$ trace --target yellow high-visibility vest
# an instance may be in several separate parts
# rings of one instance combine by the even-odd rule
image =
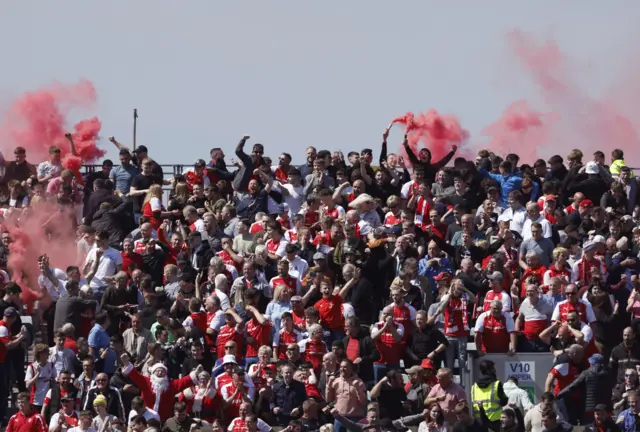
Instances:
[[[471,396],[475,417],[480,419],[480,408],[478,402],[482,402],[485,413],[487,417],[490,421],[499,421],[502,411],[502,409],[498,395],[499,380],[496,380],[492,385],[485,388],[480,388],[476,383],[472,387]]]

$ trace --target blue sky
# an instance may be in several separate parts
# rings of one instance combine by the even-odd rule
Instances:
[[[95,83],[100,101],[95,112],[103,122],[102,136],[114,135],[128,145],[131,140],[132,108],[139,109],[138,143],[148,145],[152,157],[161,163],[190,163],[198,157],[207,158],[210,147],[221,146],[230,155],[238,139],[246,133],[267,146],[267,153],[275,159],[280,151],[290,152],[299,163],[308,144],[327,149],[379,148],[380,136],[390,119],[407,111],[424,111],[430,108],[457,115],[473,136],[497,118],[509,103],[524,98],[535,104],[540,101],[535,87],[506,49],[505,33],[517,27],[542,39],[553,38],[590,73],[589,87],[597,91],[613,79],[615,65],[633,40],[640,15],[640,3],[631,1],[495,2],[367,1],[331,2],[220,2],[193,0],[181,3],[159,0],[92,2],[72,0],[56,2],[5,2],[0,18],[1,56],[0,104],[8,104],[13,97],[55,81],[72,82],[83,77]],[[113,159],[117,156],[105,138],[101,144]],[[400,141],[402,132],[397,130],[390,139]]]

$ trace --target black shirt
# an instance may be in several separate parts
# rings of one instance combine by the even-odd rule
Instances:
[[[146,190],[154,184],[162,185],[162,177],[158,177],[154,174],[147,176],[142,174],[138,174],[132,179],[131,187],[137,190]],[[134,213],[141,213],[145,195],[131,196],[130,199],[133,205],[133,209]]]
[[[7,302],[3,297],[0,301],[0,316],[4,316],[5,310],[9,307],[14,307],[18,312],[22,310],[18,305],[12,302]],[[10,331],[13,336],[19,334],[22,326],[22,322],[20,316],[18,316],[14,323],[11,327]]]
[[[377,399],[380,409],[380,418],[383,418],[387,417],[393,419],[397,419],[402,417],[404,413],[402,402],[406,401],[406,393],[403,387],[394,388],[388,385],[384,385],[381,390]]]

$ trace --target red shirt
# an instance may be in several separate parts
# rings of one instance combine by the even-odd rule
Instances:
[[[6,432],[47,432],[47,426],[43,417],[36,410],[32,410],[30,414],[26,417],[21,410],[11,417],[7,426]]]
[[[314,306],[319,312],[320,320],[324,327],[330,330],[340,330],[344,328],[344,318],[342,312],[343,299],[338,295],[334,295],[329,298],[323,298],[317,302]]]
[[[285,360],[289,357],[286,356],[286,348],[288,344],[295,343],[297,344],[301,339],[301,333],[294,327],[291,332],[287,331],[286,328],[281,329],[279,333],[279,342],[277,346],[274,345],[279,359]]]
[[[400,324],[404,327],[405,332],[402,340],[406,342],[415,319],[415,311],[410,305],[409,307],[406,303],[401,306],[393,305],[393,317],[394,321]]]
[[[402,338],[400,341],[396,341],[392,334],[389,330],[385,330],[380,337],[374,341],[380,355],[380,359],[374,363],[381,364],[398,365],[404,354],[405,344]],[[394,325],[399,333],[404,337],[405,331],[404,327],[401,324],[394,321]],[[385,323],[380,322],[373,325],[375,330],[379,330]]]
[[[514,331],[512,319],[509,323],[503,312],[502,315],[496,319],[490,312],[483,314],[482,328],[478,329],[478,332],[482,334],[482,345],[485,352],[490,353],[506,353],[509,349],[510,338],[509,334]]]
[[[285,231],[293,228],[293,224],[291,220],[289,219],[285,220],[281,218],[280,216],[276,218],[276,220],[281,226]]]
[[[279,285],[284,285],[287,287],[287,291],[290,297],[297,295],[297,278],[292,277],[288,276],[284,277],[277,276],[270,281],[274,289]]]
[[[303,345],[303,353],[305,361],[310,362],[316,372],[320,371],[322,367],[322,361],[323,357],[327,352],[327,347],[324,341],[317,342],[311,339],[307,339],[306,341],[301,342]]]
[[[270,346],[271,338],[271,323],[267,320],[262,326],[254,316],[253,318],[246,323],[245,333],[256,340],[252,343],[247,343],[246,352],[246,357],[258,357],[258,350],[262,345]]]
[[[359,352],[359,340],[354,338],[349,338],[349,341],[346,347],[345,353],[347,358],[352,361],[354,361],[358,358],[360,357]]]
[[[241,358],[242,348],[243,334],[238,332],[234,326],[230,328],[228,324],[224,324],[220,329],[217,339],[217,352],[218,358],[223,358],[225,354],[224,353],[224,346],[228,341],[233,340],[237,345],[237,360],[239,363]]]
[[[319,213],[317,212],[307,211],[304,216],[304,225],[308,227],[309,227],[315,224],[319,221]]]
[[[65,338],[64,348],[68,348],[70,349],[76,354],[78,353],[78,349],[76,341],[68,337]]]
[[[298,314],[294,311],[292,311],[293,320],[294,324],[298,329],[302,330],[306,328],[306,321],[304,313],[304,311],[303,310],[301,314]]]
[[[562,363],[558,364],[552,368],[550,372],[556,379],[555,383],[554,394],[556,395],[563,389],[573,382],[580,374],[580,369],[572,363],[568,362],[569,363]]]
[[[256,222],[250,225],[250,234],[256,234],[264,230],[264,226],[263,226],[262,222]]]
[[[221,388],[222,397],[228,402],[230,403],[225,411],[225,418],[233,418],[238,417],[239,413],[239,409],[240,405],[244,402],[243,396],[239,393],[232,399],[227,399],[236,392],[236,387],[232,381],[227,384]],[[249,391],[248,386],[244,385],[245,390],[245,394]]]
[[[8,327],[3,320],[0,320],[0,364],[4,364],[7,351],[5,344],[10,342],[12,340],[9,328]]]
[[[130,268],[133,263],[136,269],[142,269],[143,265],[143,260],[140,254],[134,252],[129,255],[122,251],[121,255],[123,263],[122,264],[122,269],[130,275],[131,275],[132,271]]]

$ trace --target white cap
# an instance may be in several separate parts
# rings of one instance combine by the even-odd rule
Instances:
[[[225,355],[223,358],[222,366],[223,365],[231,363],[233,364],[237,364],[236,357],[233,355]]]

